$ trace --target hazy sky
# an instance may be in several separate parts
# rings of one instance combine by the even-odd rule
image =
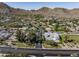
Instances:
[[[12,7],[25,9],[28,10],[34,9],[38,9],[42,7],[51,7],[52,8],[57,7],[61,7],[70,9],[75,8],[79,8],[79,2],[4,2],[7,4]]]

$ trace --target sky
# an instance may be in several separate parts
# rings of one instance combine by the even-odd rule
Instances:
[[[70,9],[77,8],[79,8],[79,2],[4,2],[7,4],[12,7],[17,8],[19,8],[27,10],[38,9],[42,7],[46,7],[53,8],[58,7]]]

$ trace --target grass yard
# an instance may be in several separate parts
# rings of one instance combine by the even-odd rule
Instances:
[[[76,40],[74,41],[79,42],[79,35],[69,35],[69,39]]]
[[[19,48],[34,48],[34,45],[32,45],[25,43],[17,42],[13,42],[14,45]]]
[[[52,40],[47,40],[43,43],[43,47],[46,48],[60,48],[62,47],[58,46],[58,43],[54,44],[56,43]]]
[[[43,47],[46,48],[62,48],[59,46],[52,46],[47,44],[43,44]]]

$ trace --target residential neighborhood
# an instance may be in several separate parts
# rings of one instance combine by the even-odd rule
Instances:
[[[7,52],[6,53],[6,54],[4,53],[4,56],[25,56],[27,55],[23,53],[26,52],[27,52],[28,55],[33,53],[34,54],[38,54],[38,56],[46,55],[50,55],[54,53],[55,55],[55,52],[61,54],[60,52],[61,50],[62,54],[66,53],[70,54],[71,53],[72,55],[71,50],[76,52],[79,50],[73,50],[75,49],[79,49],[79,9],[74,8],[70,9],[69,9],[65,7],[61,8],[62,7],[55,7],[51,6],[53,7],[45,6],[46,5],[48,4],[44,3],[40,3],[42,4],[46,4],[43,6],[40,7],[37,3],[31,3],[31,4],[36,5],[37,5],[38,8],[37,9],[33,9],[36,8],[33,6],[34,8],[29,10],[28,7],[25,9],[26,8],[21,9],[23,8],[18,8],[14,7],[13,8],[13,3],[5,2],[0,2],[0,50],[1,56],[3,52]],[[24,2],[19,4],[19,2],[15,3],[17,6],[17,4],[22,5],[26,7],[27,6],[29,5],[29,9],[30,7],[33,8],[30,5],[30,1],[29,3],[24,3]],[[47,3],[50,5],[52,5],[52,3]],[[67,51],[68,52],[64,52],[66,49]],[[62,2],[61,4],[63,4]],[[74,2],[73,4],[75,4]],[[11,3],[12,5],[10,5]],[[16,54],[15,52],[16,50]],[[63,49],[63,52],[62,51]],[[11,54],[12,53],[14,54]],[[42,53],[44,54],[41,54]],[[78,55],[79,57],[79,54]]]

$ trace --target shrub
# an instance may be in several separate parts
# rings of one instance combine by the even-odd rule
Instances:
[[[44,44],[47,44],[53,46],[58,46],[58,43],[57,43],[52,40],[48,40],[44,42],[46,43]]]
[[[25,42],[26,41],[26,37],[25,32],[24,34],[21,30],[17,30],[16,35],[16,39],[20,42]]]

